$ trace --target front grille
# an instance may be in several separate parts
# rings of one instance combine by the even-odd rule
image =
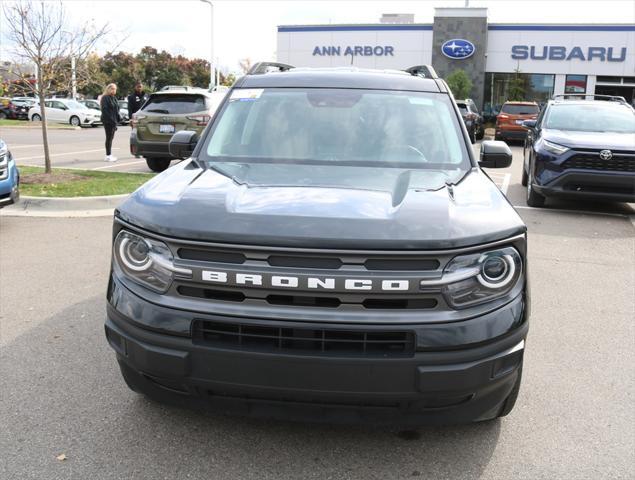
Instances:
[[[354,330],[318,328],[295,328],[261,325],[239,324],[213,321],[195,320],[193,324],[192,338],[195,343],[231,349],[300,355],[347,356],[409,357],[414,355],[415,347],[415,334],[410,331]]]
[[[176,253],[178,265],[194,271],[190,279],[178,275],[169,294],[208,301],[242,303],[246,306],[271,305],[291,308],[340,309],[363,311],[407,311],[443,308],[445,304],[440,291],[423,291],[418,287],[422,278],[439,278],[452,254],[427,254],[423,252],[394,252],[386,251],[364,252],[328,250],[290,249],[217,245],[185,245],[176,243],[171,246]],[[372,287],[358,288],[347,287],[347,282],[372,282]],[[295,285],[273,283],[273,276],[283,282],[294,281]],[[204,278],[203,272],[211,273],[212,277]],[[218,275],[224,276],[225,280],[219,280]],[[239,283],[238,274],[244,279]],[[402,289],[399,282],[406,284]]]
[[[612,158],[608,160],[604,160],[599,157],[599,153],[594,154],[577,154],[565,161],[562,166],[566,169],[581,169],[601,171],[610,171],[635,172],[635,155],[629,155],[613,154]]]

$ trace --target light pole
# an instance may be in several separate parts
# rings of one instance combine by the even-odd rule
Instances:
[[[72,95],[72,99],[75,100],[77,96],[76,68],[76,60],[73,54],[73,34],[68,31],[63,31],[62,33],[68,34],[71,39],[70,45],[71,67],[71,75]]]
[[[210,42],[211,40],[210,49],[210,84],[209,86],[210,90],[215,86],[216,82],[215,76],[214,53],[214,9],[211,0],[200,0],[200,1],[209,5],[211,14],[210,21]]]

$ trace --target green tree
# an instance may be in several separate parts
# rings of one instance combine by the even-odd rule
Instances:
[[[471,92],[473,87],[473,84],[469,77],[463,69],[457,69],[452,72],[446,79],[446,81],[455,98],[462,99],[469,98]]]
[[[510,101],[521,101],[525,100],[526,95],[528,87],[528,80],[526,76],[522,75],[520,70],[518,67],[515,71],[514,77],[510,80],[509,85],[509,94],[508,96]]]

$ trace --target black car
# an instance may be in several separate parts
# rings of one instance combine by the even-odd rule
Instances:
[[[469,134],[471,142],[473,143],[477,140],[483,139],[484,135],[484,118],[478,111],[478,109],[474,101],[470,99],[458,100],[456,102]]]
[[[458,423],[492,419],[510,413],[519,392],[529,312],[526,260],[526,227],[514,209],[480,167],[507,167],[511,161],[511,150],[503,142],[483,142],[480,161],[476,160],[458,109],[444,81],[432,76],[430,67],[414,67],[405,72],[350,69],[304,69],[269,63],[256,65],[231,88],[202,134],[186,130],[175,133],[169,145],[172,156],[187,159],[153,178],[128,198],[114,213],[112,268],[107,293],[106,337],[116,355],[124,379],[133,390],[163,401],[243,414],[336,422],[365,422],[397,424]]]
[[[529,131],[525,145],[522,184],[527,187],[527,204],[533,207],[543,207],[547,197],[589,198],[620,202],[635,202],[635,111],[623,98],[598,95],[568,95],[550,100],[536,120],[527,120],[522,124]]]

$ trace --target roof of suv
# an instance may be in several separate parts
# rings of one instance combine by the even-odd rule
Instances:
[[[235,88],[299,87],[314,88],[337,88],[418,91],[425,92],[445,92],[445,88],[440,88],[440,84],[433,79],[420,77],[403,71],[393,70],[382,70],[362,69],[351,67],[337,68],[295,68],[280,72],[272,72],[256,75],[246,75],[236,82]]]

